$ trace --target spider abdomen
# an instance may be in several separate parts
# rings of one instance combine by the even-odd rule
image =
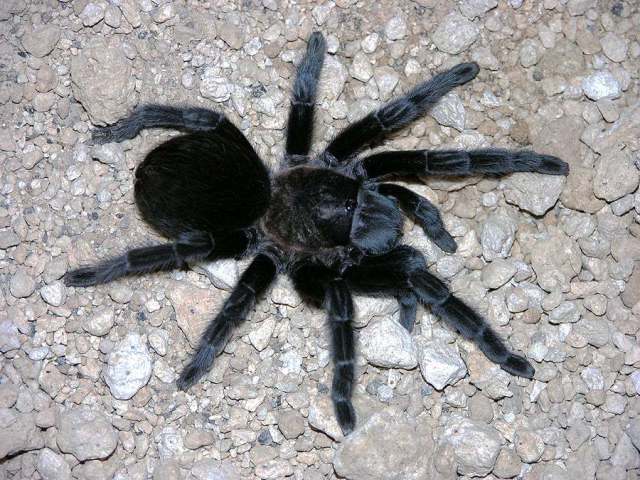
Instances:
[[[349,244],[353,213],[356,204],[359,187],[359,181],[329,169],[302,166],[287,170],[279,174],[274,180],[270,207],[264,217],[263,228],[272,239],[283,247],[294,250],[308,250],[339,247]]]
[[[238,137],[233,129],[225,129],[223,124],[214,132],[198,132],[173,138],[151,151],[136,170],[135,199],[143,218],[168,238],[177,238],[183,233],[195,230],[208,232],[214,236],[245,228],[255,223],[266,211],[270,198],[270,182],[267,169],[246,139]]]

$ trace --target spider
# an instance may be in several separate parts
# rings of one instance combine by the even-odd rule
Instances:
[[[287,126],[286,149],[281,167],[270,173],[246,138],[222,113],[203,108],[145,105],[112,125],[95,129],[91,138],[98,144],[134,138],[143,128],[169,128],[186,132],[155,147],[135,170],[135,200],[143,219],[172,242],[129,250],[125,255],[68,272],[64,279],[67,286],[85,287],[109,282],[124,276],[183,268],[189,263],[227,258],[254,257],[215,318],[208,324],[194,355],[177,380],[178,389],[187,390],[207,372],[231,336],[280,272],[289,275],[297,292],[310,304],[326,309],[330,328],[334,369],[331,395],[337,420],[345,435],[355,429],[356,417],[352,402],[355,350],[352,293],[394,297],[399,302],[401,325],[412,332],[418,303],[427,306],[457,332],[473,342],[492,361],[511,374],[531,379],[535,368],[523,357],[511,352],[481,316],[450,292],[446,285],[428,271],[424,257],[418,250],[401,244],[404,215],[411,217],[444,252],[454,252],[457,246],[433,203],[406,188],[382,180],[394,177],[488,174],[499,175],[515,172],[536,172],[554,175],[567,175],[568,165],[556,157],[528,151],[508,151],[503,149],[386,151],[362,157],[361,151],[379,144],[422,115],[449,91],[472,80],[480,71],[476,63],[462,63],[422,83],[339,132],[320,155],[310,156],[316,94],[326,49],[325,39],[318,31],[309,37],[306,52],[297,68]]]

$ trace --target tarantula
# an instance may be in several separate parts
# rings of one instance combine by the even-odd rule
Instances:
[[[303,299],[328,311],[334,368],[332,398],[338,422],[346,435],[353,430],[357,418],[352,403],[355,346],[352,320],[354,312],[351,292],[396,297],[400,307],[400,323],[411,332],[418,303],[424,304],[464,337],[473,341],[487,357],[513,375],[532,379],[535,369],[524,357],[511,353],[482,317],[450,292],[444,283],[429,272],[421,252],[401,244],[403,213],[413,219],[433,242],[446,252],[454,252],[457,244],[445,228],[435,205],[407,188],[381,181],[390,177],[489,174],[497,175],[515,172],[536,172],[554,175],[568,174],[568,164],[555,157],[528,151],[509,151],[500,149],[387,151],[359,158],[358,153],[381,142],[422,115],[451,89],[471,81],[480,70],[476,63],[462,63],[421,84],[341,131],[318,156],[310,156],[315,99],[326,48],[322,34],[312,33],[305,54],[297,68],[287,127],[286,152],[279,170],[270,173],[243,134],[223,114],[209,109],[150,105],[139,107],[128,117],[92,132],[95,143],[117,142],[135,137],[144,128],[169,128],[187,132],[165,142],[150,152],[135,172],[135,200],[143,218],[172,242],[129,250],[125,255],[66,273],[65,285],[83,287],[109,282],[123,276],[183,268],[188,263],[255,256],[217,315],[207,327],[195,354],[176,381],[179,388],[186,391],[208,371],[234,331],[279,273],[287,273]]]

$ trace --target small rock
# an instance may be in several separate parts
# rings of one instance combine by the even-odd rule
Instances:
[[[189,449],[194,450],[198,449],[204,446],[212,445],[215,441],[215,437],[213,433],[209,431],[203,430],[194,430],[185,435],[184,441],[184,446]]]
[[[308,422],[311,427],[324,433],[335,440],[341,440],[343,437],[342,431],[336,420],[333,405],[330,398],[326,395],[318,395],[310,400]]]
[[[582,82],[582,87],[585,95],[589,98],[596,101],[606,97],[609,98],[618,98],[621,93],[621,88],[617,79],[608,71],[599,71],[585,78]]]
[[[49,285],[44,286],[40,291],[41,296],[45,302],[50,305],[58,307],[64,304],[66,297],[66,289],[63,283],[58,281],[53,283]]]
[[[149,344],[155,352],[162,356],[166,355],[167,351],[167,346],[169,339],[169,334],[165,330],[157,329],[153,329],[148,335]]]
[[[514,204],[524,210],[539,216],[544,215],[548,210],[554,206],[563,190],[565,183],[565,178],[562,176],[546,176],[534,173],[523,172],[525,173],[515,173],[509,176],[504,182],[505,188],[504,192],[507,202]]]
[[[355,314],[353,323],[356,328],[361,328],[366,326],[373,320],[377,318],[388,318],[395,314],[398,310],[398,305],[397,300],[383,297],[370,297],[356,296],[354,299],[354,306]]]
[[[52,398],[54,398],[64,386],[67,379],[58,369],[55,364],[50,362],[43,367],[38,378],[39,386]]]
[[[20,348],[21,344],[18,329],[14,322],[10,320],[5,320],[0,323],[0,352],[8,352]]]
[[[22,37],[22,45],[25,50],[33,56],[41,58],[47,56],[56,46],[60,38],[61,34],[60,30],[56,25],[48,24],[34,29],[28,29]]]
[[[42,93],[50,92],[52,90],[57,86],[58,80],[55,71],[49,66],[45,64],[41,66],[36,75],[36,90]]]
[[[216,312],[220,310],[224,301],[224,297],[220,294],[216,295],[212,293],[211,289],[198,288],[183,282],[171,282],[166,288],[167,294],[174,308],[178,325],[185,335],[191,346],[195,348],[197,347],[202,333],[209,323],[212,312]]]
[[[475,41],[480,33],[477,26],[458,13],[452,12],[444,18],[432,36],[432,40],[438,49],[449,54],[456,55],[468,49]]]
[[[596,6],[597,0],[569,0],[567,4],[567,9],[570,15],[575,16],[583,15],[590,9]]]
[[[36,284],[35,280],[29,275],[27,273],[24,269],[20,268],[13,276],[10,281],[9,288],[12,295],[17,298],[25,298],[30,296],[34,292]]]
[[[385,35],[388,39],[392,41],[401,39],[405,37],[407,33],[407,26],[406,22],[402,16],[396,15],[389,20],[385,26]]]
[[[273,459],[256,466],[255,474],[261,479],[280,479],[291,476],[294,473],[291,465],[288,461],[281,459]]]
[[[398,368],[411,369],[416,367],[417,363],[416,352],[410,333],[398,323],[390,318],[385,318],[370,325],[363,330],[360,338],[362,355],[373,365],[388,368]]]
[[[206,98],[208,98],[216,102],[226,102],[231,96],[231,89],[227,82],[227,78],[223,76],[220,76],[220,70],[216,67],[207,67],[202,74],[200,85],[200,93]]]
[[[95,312],[83,325],[84,330],[93,335],[98,336],[104,336],[110,331],[114,324],[115,314],[112,308],[101,308]]]
[[[482,228],[481,241],[483,256],[487,261],[491,261],[497,258],[504,258],[508,256],[514,241],[517,228],[517,223],[504,210],[500,210],[489,215]]]
[[[0,386],[0,409],[8,409],[12,407],[16,402],[18,395],[18,385],[11,383],[2,383]]]
[[[42,448],[44,445],[44,439],[38,428],[35,426],[33,415],[29,414],[17,414],[15,410],[3,409],[0,412],[0,444],[0,460],[24,451],[29,451]]]
[[[5,230],[0,232],[0,249],[5,250],[11,247],[16,246],[20,244],[20,239],[18,235],[12,230]]]
[[[152,10],[151,15],[153,19],[156,23],[163,23],[169,20],[174,17],[176,13],[175,8],[173,3],[166,3],[157,7]]]
[[[433,450],[433,442],[430,436],[421,431],[414,419],[404,414],[394,412],[384,411],[374,413],[339,445],[334,456],[334,469],[339,476],[355,480],[384,480],[392,478],[407,480],[417,480],[429,477],[430,465],[427,454]]]
[[[521,65],[526,68],[536,65],[540,59],[544,49],[537,40],[531,39],[527,39],[522,42],[519,53],[519,57]]]
[[[380,95],[380,99],[385,101],[391,98],[393,92],[399,81],[399,76],[393,68],[384,66],[375,69],[374,78]]]
[[[459,131],[463,131],[465,126],[465,121],[466,115],[464,106],[458,95],[454,92],[450,92],[441,99],[430,111],[430,115],[441,125],[454,128]]]
[[[358,52],[354,57],[351,65],[350,72],[351,76],[356,79],[366,83],[373,75],[373,69],[369,60],[367,56],[363,52]]]
[[[486,287],[492,289],[496,289],[507,283],[516,273],[517,271],[516,265],[512,262],[501,258],[497,258],[485,266],[482,271],[481,280]]]
[[[541,437],[536,433],[529,430],[521,430],[516,432],[514,442],[517,453],[523,462],[528,463],[533,463],[539,460],[544,450],[545,445]]]
[[[288,411],[281,413],[278,417],[278,427],[286,439],[293,439],[298,437],[304,433],[305,427],[304,418],[296,411]]]
[[[276,325],[276,319],[270,315],[255,327],[249,334],[249,340],[254,347],[259,351],[263,351],[268,345]]]
[[[487,12],[498,6],[498,0],[466,0],[460,4],[460,10],[462,14],[470,20],[481,17]]]
[[[108,144],[97,145],[93,147],[91,152],[92,158],[102,163],[109,165],[121,165],[124,163],[125,155],[123,146],[119,143],[106,143]]]
[[[361,42],[361,46],[362,50],[366,53],[373,53],[377,48],[379,40],[379,35],[375,32],[366,36]]]
[[[111,124],[126,116],[137,102],[137,96],[135,90],[135,79],[132,73],[132,65],[125,55],[121,43],[115,38],[108,39],[100,37],[95,37],[90,40],[77,56],[71,58],[71,77],[74,96],[83,106],[87,111],[92,122],[98,125]]]
[[[419,366],[424,379],[437,390],[443,390],[445,386],[453,384],[464,377],[467,372],[466,366],[455,347],[437,339],[429,340],[423,339],[419,339],[416,343]]]
[[[626,58],[628,46],[626,40],[622,37],[612,32],[608,32],[605,36],[600,39],[600,41],[604,54],[610,59],[615,62],[622,62]]]
[[[89,27],[93,26],[100,22],[104,18],[105,10],[105,6],[100,3],[88,2],[82,11],[79,16],[82,21],[84,26]]]
[[[604,380],[602,373],[599,368],[591,367],[586,367],[580,374],[585,383],[590,390],[603,390],[605,385]]]
[[[62,413],[58,421],[58,434],[55,441],[62,452],[71,453],[81,462],[86,460],[107,458],[116,448],[118,441],[118,434],[106,417],[100,412],[83,407],[75,407]]]
[[[151,358],[142,337],[138,334],[134,333],[129,333],[125,338],[118,343],[110,353],[108,357],[106,371],[104,375],[106,382],[110,389],[112,395],[119,400],[127,400],[133,397],[142,387],[146,385],[150,378],[152,370]]]
[[[244,36],[241,28],[235,25],[231,24],[227,22],[223,22],[218,29],[218,36],[233,49],[238,50],[243,46],[244,42]]]
[[[216,288],[231,291],[237,283],[239,276],[238,262],[234,259],[224,259],[202,264],[196,265],[196,270],[202,270]]]
[[[633,159],[627,149],[619,151],[615,151],[601,156],[597,163],[593,189],[596,197],[601,198],[609,202],[616,200],[636,190],[640,179],[640,173],[634,164]]]
[[[640,452],[634,446],[631,440],[627,434],[623,433],[620,436],[611,459],[611,463],[615,466],[618,466],[630,470],[636,469],[640,468]]]
[[[318,94],[319,100],[335,101],[341,94],[349,75],[346,67],[336,58],[332,56],[328,56],[325,60],[321,74],[319,90]]]
[[[222,461],[209,458],[195,462],[192,466],[188,480],[234,480],[240,478],[240,473],[235,465],[234,465],[228,461]],[[180,477],[171,477],[175,479]],[[179,475],[180,470],[177,471]]]
[[[452,415],[445,426],[441,442],[451,445],[456,459],[458,473],[462,475],[474,476],[487,476],[493,468],[501,448],[502,441],[500,433],[494,428],[488,425],[455,415]]]
[[[515,477],[520,474],[522,466],[519,456],[514,451],[510,449],[503,448],[500,453],[496,461],[493,473],[499,477],[506,479]]]
[[[121,10],[115,5],[109,4],[105,10],[104,19],[105,23],[113,28],[119,28],[121,24],[122,14]]]
[[[39,452],[37,460],[37,470],[43,480],[71,480],[72,476],[69,464],[67,464],[62,456],[54,452],[48,448],[44,448]]]

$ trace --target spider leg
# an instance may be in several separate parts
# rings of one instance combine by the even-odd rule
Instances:
[[[323,304],[328,313],[328,320],[331,330],[331,336],[334,367],[334,373],[332,385],[332,398],[338,422],[344,434],[348,435],[355,428],[356,416],[351,400],[355,376],[354,372],[355,356],[355,343],[352,323],[353,315],[353,303],[351,294],[344,280],[335,277],[335,273],[323,266],[305,262],[295,268],[292,277],[295,286],[306,299],[317,305]]]
[[[452,253],[456,251],[457,245],[455,241],[445,228],[440,214],[436,206],[425,198],[406,188],[395,184],[380,184],[378,190],[381,194],[394,197],[399,203],[401,209],[417,223],[424,230],[425,234],[445,252]]]
[[[182,267],[188,262],[199,261],[209,256],[214,250],[215,241],[209,234],[201,232],[194,232],[185,235],[181,238],[171,243],[133,249],[121,256],[104,261],[96,265],[82,267],[64,274],[64,285],[78,287],[86,287],[110,282],[124,276],[171,270]]]
[[[210,322],[202,336],[196,353],[182,372],[177,381],[178,388],[185,391],[194,384],[210,369],[216,355],[222,352],[234,329],[242,323],[260,295],[265,292],[277,275],[277,268],[271,257],[265,254],[258,254],[242,275],[240,279],[214,320]]]
[[[503,175],[515,172],[534,172],[553,175],[567,175],[569,171],[568,164],[556,157],[525,150],[517,151],[493,148],[468,151],[452,150],[431,151],[425,150],[403,151],[389,151],[365,157],[355,165],[356,171],[365,178],[377,178],[389,176],[424,175],[450,175],[459,176],[481,174]]]
[[[444,319],[446,323],[466,338],[474,342],[487,357],[509,373],[526,378],[532,378],[535,371],[531,364],[524,358],[509,351],[502,341],[481,316],[452,294],[445,284],[427,271],[424,259],[418,251],[408,246],[401,246],[386,254],[375,257],[365,257],[359,265],[352,267],[345,272],[345,280],[356,289],[378,293],[393,292],[399,287],[411,289],[420,302],[431,307],[433,313]]]
[[[309,39],[306,53],[298,67],[293,89],[293,94],[288,121],[286,145],[286,158],[289,166],[294,166],[305,162],[310,149],[313,131],[313,124],[314,108],[318,84],[326,50],[326,41],[320,32],[314,32]]]
[[[479,68],[476,63],[462,63],[445,72],[440,73],[429,80],[415,87],[405,95],[390,102],[341,131],[325,150],[325,161],[331,165],[348,159],[362,149],[368,146],[382,142],[386,137],[399,130],[422,115],[452,89],[470,81],[477,75]]]
[[[230,123],[223,114],[212,110],[196,107],[185,108],[150,104],[136,108],[128,117],[118,120],[115,124],[94,129],[92,133],[92,139],[94,143],[101,144],[121,141],[134,138],[141,130],[151,128],[164,128],[182,130],[188,132],[213,131],[223,122]]]
[[[417,307],[418,303],[417,298],[410,290],[401,292],[396,296],[400,306],[400,317],[399,322],[407,331],[412,332],[414,327],[417,313]]]

